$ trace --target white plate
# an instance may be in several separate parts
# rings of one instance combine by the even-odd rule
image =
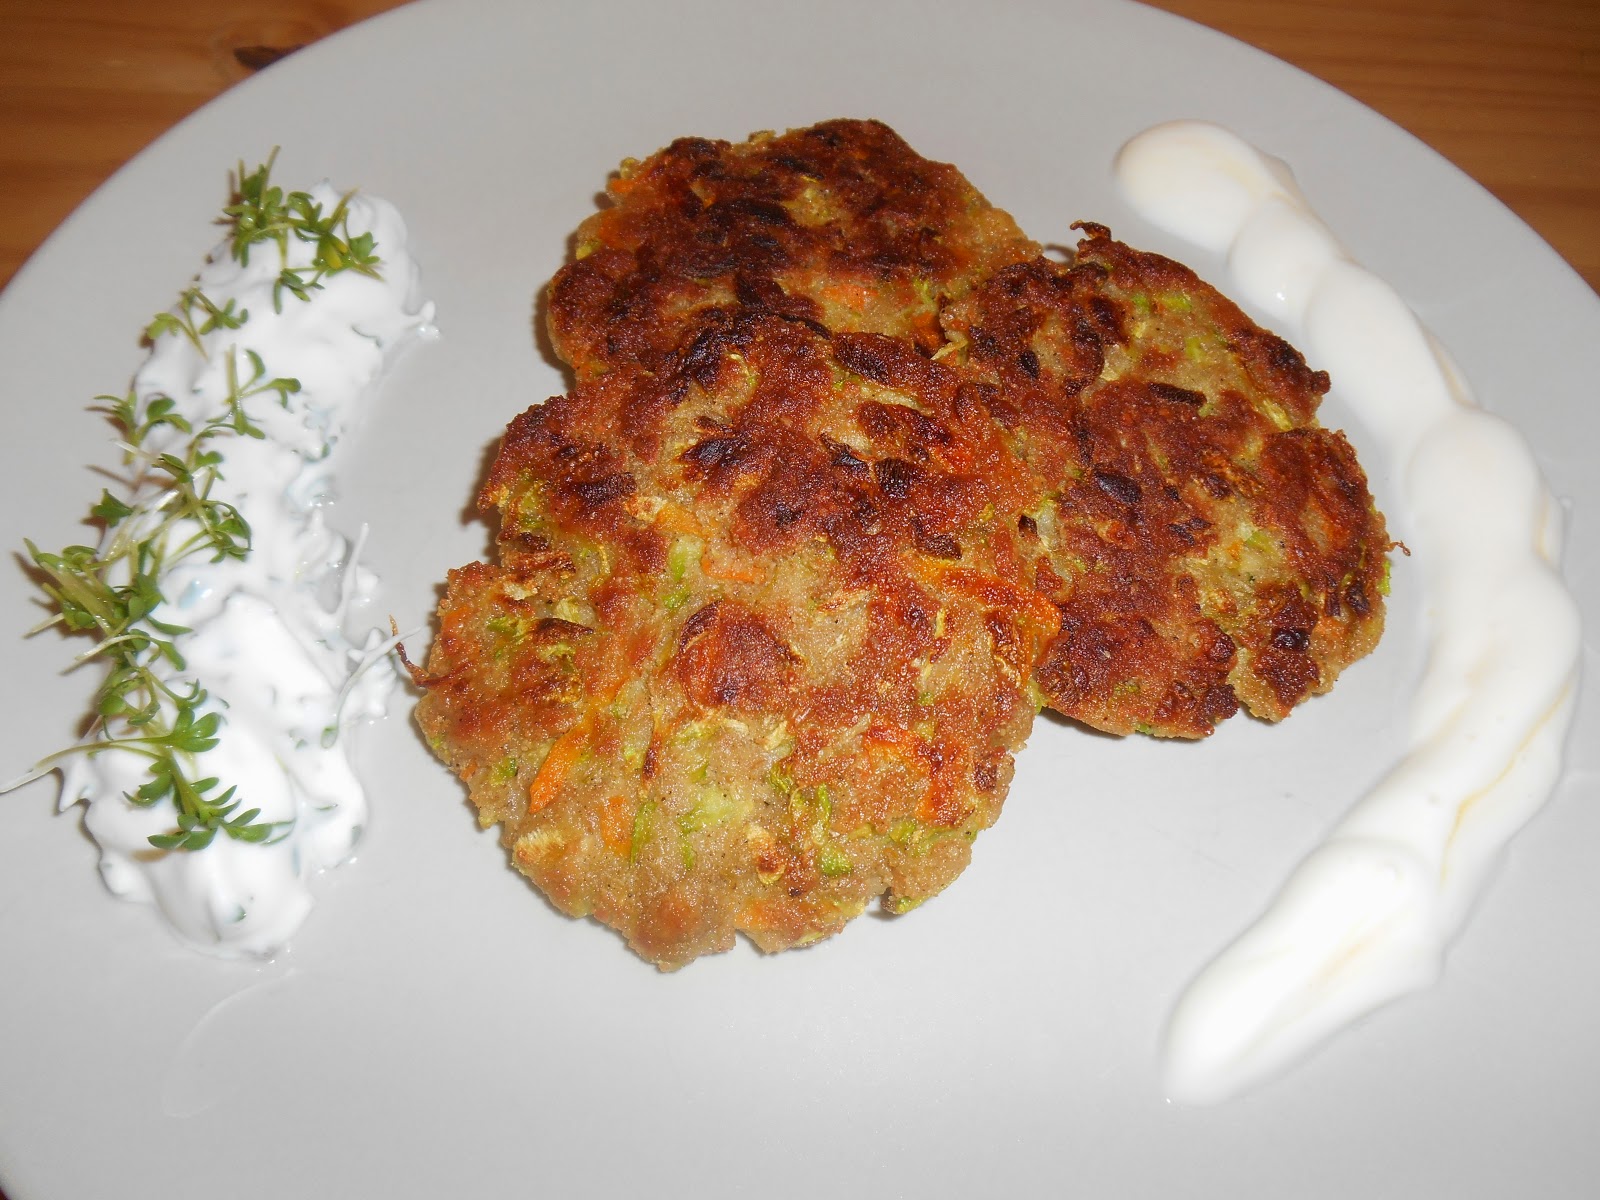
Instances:
[[[559,917],[513,873],[400,711],[362,742],[376,813],[359,861],[323,879],[319,907],[287,956],[272,965],[221,964],[181,950],[149,911],[108,897],[75,815],[56,817],[49,783],[0,799],[0,1175],[13,1198],[613,1195],[761,1196],[1022,1194],[1319,1195],[1575,1193],[1600,1173],[1600,962],[1592,925],[1600,904],[1600,809],[1582,802],[1596,777],[1599,713],[1585,694],[1567,776],[1454,950],[1441,987],[1387,1008],[1280,1081],[1214,1110],[1167,1105],[1157,1083],[1155,1045],[1169,1007],[1192,972],[1245,924],[1392,752],[1417,664],[1415,573],[1400,563],[1391,633],[1377,655],[1279,729],[1238,720],[1202,746],[1113,741],[1045,722],[1023,756],[1008,810],[956,887],[905,920],[864,919],[821,948],[764,960],[748,948],[660,977],[600,927]],[[486,1],[403,9],[294,56],[188,120],[115,177],[35,256],[0,302],[0,380],[14,433],[0,504],[7,546],[72,542],[111,450],[89,398],[122,388],[141,358],[137,332],[199,265],[232,163],[282,146],[278,177],[299,187],[325,176],[393,199],[408,218],[445,337],[403,359],[353,460],[338,523],[373,522],[370,554],[401,624],[425,620],[446,568],[483,553],[489,534],[466,513],[485,456],[509,416],[564,386],[533,336],[533,302],[616,161],[688,132],[733,138],[845,114],[883,117],[928,156],[952,161],[1041,240],[1070,241],[1069,220],[1093,216],[1132,242],[1175,253],[1118,200],[1108,166],[1123,139],[1164,118],[1213,118],[1293,163],[1313,202],[1361,260],[1393,281],[1460,360],[1483,403],[1518,422],[1572,513],[1567,569],[1591,620],[1600,615],[1594,347],[1600,344],[1600,303],[1541,241],[1445,161],[1353,101],[1261,54],[1177,19],[1125,3],[913,3],[497,5]],[[68,649],[54,635],[6,642],[13,697],[0,744],[5,774],[70,737],[92,681],[57,675]],[[0,630],[22,631],[39,613],[19,562],[0,585]],[[1368,461],[1381,501],[1386,465]]]

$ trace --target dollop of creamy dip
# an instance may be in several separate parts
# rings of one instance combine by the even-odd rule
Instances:
[[[150,779],[148,757],[110,744],[72,755],[63,765],[62,809],[86,802],[85,826],[100,848],[100,871],[113,894],[154,904],[185,942],[223,955],[269,955],[283,946],[311,909],[310,877],[351,857],[367,817],[367,803],[339,731],[360,720],[382,715],[398,676],[381,659],[385,636],[374,629],[358,642],[345,628],[352,605],[373,595],[377,578],[358,562],[359,546],[326,525],[325,508],[335,497],[334,452],[361,416],[384,364],[409,335],[429,329],[434,307],[423,301],[403,222],[394,207],[376,197],[350,196],[346,226],[352,236],[371,232],[381,263],[377,277],[350,270],[326,275],[305,300],[273,290],[284,266],[311,276],[314,245],[291,236],[284,246],[258,244],[242,264],[221,244],[197,277],[197,286],[214,305],[249,315],[236,329],[221,325],[192,339],[177,333],[160,334],[132,386],[141,404],[165,395],[195,430],[224,410],[233,388],[255,374],[254,354],[270,378],[294,378],[300,388],[291,394],[263,391],[246,400],[247,415],[265,436],[227,436],[210,443],[223,456],[212,497],[232,504],[251,527],[250,551],[243,559],[190,555],[165,573],[155,619],[188,629],[173,639],[185,666],[161,668],[166,682],[181,692],[197,680],[207,695],[203,710],[223,717],[215,747],[194,755],[193,779],[216,778],[275,830],[265,842],[239,841],[220,832],[202,849],[157,850],[147,839],[175,829],[171,800],[140,806],[127,798]],[[334,211],[342,196],[325,183],[308,192],[324,211]],[[176,430],[146,438],[145,450],[180,440]]]
[[[1580,637],[1578,608],[1558,573],[1559,511],[1524,440],[1508,423],[1477,408],[1453,364],[1392,287],[1352,261],[1307,203],[1286,167],[1215,124],[1180,122],[1154,127],[1130,141],[1117,157],[1116,175],[1126,197],[1143,218],[1202,249],[1226,256],[1235,295],[1259,309],[1324,369],[1393,468],[1406,510],[1405,539],[1423,580],[1428,659],[1411,709],[1406,752],[1293,874],[1264,916],[1205,969],[1183,995],[1167,1030],[1165,1071],[1169,1097],[1194,1104],[1216,1101],[1264,1079],[1367,1011],[1437,979],[1448,939],[1460,928],[1506,843],[1543,803],[1555,785],[1575,696]]]

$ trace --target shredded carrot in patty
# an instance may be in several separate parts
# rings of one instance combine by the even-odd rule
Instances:
[[[555,800],[568,774],[577,761],[587,741],[587,730],[579,724],[556,739],[529,786],[527,813],[538,813]]]
[[[990,574],[966,568],[956,568],[942,572],[942,580],[948,586],[966,595],[1011,611],[1026,613],[1031,620],[1039,625],[1047,636],[1053,636],[1060,628],[1061,616],[1055,605],[1031,589]]]
[[[875,290],[864,283],[846,281],[822,287],[819,292],[827,302],[843,307],[857,310],[867,308],[876,296]]]
[[[767,569],[758,562],[742,566],[732,560],[715,557],[708,551],[700,560],[701,569],[707,577],[729,582],[758,583],[763,582],[767,577]]]
[[[707,532],[703,524],[694,513],[672,502],[668,502],[662,506],[655,519],[657,524],[671,532],[705,537]]]
[[[629,853],[636,806],[627,796],[619,793],[609,797],[600,808],[599,819],[601,836],[605,846],[618,856],[625,856]]]
[[[928,740],[908,730],[885,724],[872,724],[862,735],[862,748],[871,753],[885,754],[905,764],[920,774],[931,774]]]

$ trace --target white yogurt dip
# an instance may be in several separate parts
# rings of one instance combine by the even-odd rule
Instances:
[[[270,378],[298,379],[298,392],[255,394],[244,407],[264,437],[225,435],[208,443],[224,456],[212,497],[232,503],[251,527],[251,549],[243,559],[194,554],[171,567],[160,580],[164,601],[152,616],[190,630],[173,638],[186,664],[159,672],[176,689],[198,681],[208,695],[202,710],[222,715],[217,745],[193,756],[191,779],[214,777],[276,829],[267,842],[240,841],[219,832],[203,850],[158,850],[147,839],[174,830],[177,815],[170,799],[140,807],[126,797],[149,780],[149,758],[111,745],[71,754],[63,763],[62,807],[86,803],[85,827],[99,845],[102,878],[116,895],[153,904],[187,944],[226,955],[269,955],[283,946],[311,908],[310,878],[352,856],[368,809],[339,731],[362,719],[381,715],[398,676],[388,664],[365,670],[384,647],[378,630],[357,641],[345,627],[351,605],[372,595],[377,578],[357,561],[360,546],[326,526],[325,509],[335,497],[334,453],[370,401],[375,381],[394,352],[411,334],[428,329],[434,309],[422,300],[403,222],[392,205],[359,194],[349,199],[348,233],[372,233],[381,262],[377,278],[349,270],[327,275],[306,300],[273,291],[282,267],[310,268],[315,246],[290,236],[284,259],[272,242],[252,246],[247,266],[235,260],[226,241],[214,251],[196,284],[214,304],[249,313],[238,328],[216,327],[193,340],[180,333],[160,334],[132,386],[141,403],[166,395],[196,430],[226,408],[230,363],[240,381],[254,375],[253,352]],[[141,449],[155,451],[187,445],[188,436],[170,429],[149,435]],[[327,213],[341,196],[325,183],[309,192]],[[133,495],[134,504],[148,504],[160,491],[146,486]],[[155,518],[137,512],[126,525]]]
[[[1172,1099],[1213,1102],[1263,1079],[1377,1005],[1436,980],[1445,950],[1510,838],[1544,802],[1555,785],[1575,694],[1580,637],[1578,608],[1558,572],[1559,512],[1523,439],[1508,423],[1477,408],[1452,363],[1391,287],[1350,259],[1298,190],[1288,169],[1221,127],[1176,121],[1130,140],[1117,158],[1116,175],[1126,197],[1145,219],[1205,250],[1226,255],[1234,293],[1297,342],[1355,413],[1394,468],[1408,516],[1406,541],[1422,577],[1428,658],[1411,711],[1406,753],[1297,869],[1264,916],[1205,969],[1184,994],[1168,1027],[1165,1083]]]

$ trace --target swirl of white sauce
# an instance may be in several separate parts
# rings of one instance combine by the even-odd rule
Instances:
[[[336,496],[332,454],[361,416],[387,360],[411,335],[430,330],[434,307],[420,298],[418,271],[399,212],[381,199],[358,195],[349,198],[348,232],[372,232],[381,264],[379,278],[349,270],[325,277],[307,300],[273,292],[281,268],[310,268],[314,245],[290,237],[284,261],[273,243],[255,246],[246,264],[235,260],[226,241],[214,250],[196,283],[213,303],[249,313],[239,329],[215,328],[194,342],[179,333],[160,336],[132,385],[142,403],[166,395],[196,430],[225,411],[230,360],[241,384],[255,372],[248,354],[258,354],[268,378],[295,378],[300,390],[282,399],[270,390],[246,399],[245,410],[264,437],[226,436],[209,443],[224,456],[211,497],[233,503],[251,527],[248,556],[214,563],[203,553],[177,563],[162,580],[164,602],[152,616],[190,630],[174,638],[186,667],[159,669],[180,692],[197,680],[223,721],[215,748],[194,756],[193,778],[214,777],[278,830],[268,843],[245,842],[218,833],[204,850],[158,851],[147,840],[176,826],[171,802],[140,807],[127,798],[149,779],[147,758],[109,744],[72,756],[63,766],[62,808],[86,802],[85,827],[99,845],[101,875],[113,894],[154,904],[184,942],[226,956],[272,954],[286,943],[312,908],[310,877],[351,857],[366,819],[366,800],[338,731],[361,719],[382,715],[397,678],[391,669],[361,670],[383,639],[376,630],[356,642],[343,627],[352,603],[372,595],[377,578],[356,561],[359,547],[325,525],[325,506]],[[177,447],[183,435],[158,430],[145,440],[152,452]],[[324,183],[309,193],[328,213],[339,203],[340,194]],[[126,524],[156,519],[140,512]]]
[[[1477,408],[1453,364],[1390,286],[1351,260],[1301,195],[1288,169],[1220,126],[1177,121],[1142,132],[1121,150],[1114,168],[1123,193],[1144,219],[1206,250],[1226,255],[1236,293],[1301,343],[1312,362],[1325,369],[1394,468],[1410,520],[1405,538],[1423,577],[1429,655],[1411,712],[1406,753],[1296,870],[1264,916],[1204,969],[1182,996],[1166,1032],[1165,1081],[1169,1097],[1189,1103],[1213,1102],[1261,1081],[1363,1014],[1438,977],[1444,952],[1509,839],[1542,805],[1555,785],[1575,694],[1580,637],[1578,608],[1558,573],[1559,512],[1524,441],[1508,423]]]

